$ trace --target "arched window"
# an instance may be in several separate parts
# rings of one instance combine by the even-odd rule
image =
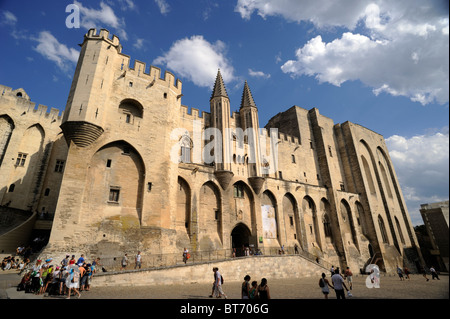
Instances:
[[[181,138],[180,142],[181,150],[181,162],[184,163],[191,163],[191,145],[192,147],[191,139],[186,135],[185,135]]]
[[[122,116],[122,118],[125,122],[129,124],[133,124],[138,120],[143,118],[143,106],[138,102],[132,99],[125,99],[120,103],[119,108],[119,113],[124,116]]]

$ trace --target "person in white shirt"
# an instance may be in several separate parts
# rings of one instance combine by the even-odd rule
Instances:
[[[224,296],[225,299],[227,299],[227,297],[225,293],[223,292],[222,287],[222,277],[217,267],[213,267],[213,272],[215,272],[215,285],[214,294],[217,298],[221,298],[219,297]]]
[[[139,250],[138,252],[135,259],[135,270],[138,266],[140,270],[141,268],[141,253]]]
[[[346,291],[350,291],[349,290],[345,284],[345,282],[343,278],[340,274],[339,268],[336,268],[335,271],[334,275],[331,278],[333,284],[337,299],[345,299],[345,298],[344,287]]]

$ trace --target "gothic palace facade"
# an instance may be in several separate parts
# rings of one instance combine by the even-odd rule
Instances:
[[[130,57],[124,54],[118,38],[107,31],[91,29],[85,35],[64,113],[34,104],[24,90],[0,86],[0,204],[21,210],[54,213],[47,251],[55,256],[73,252],[95,255],[122,256],[124,252],[178,253],[186,246],[192,251],[220,250],[250,246],[263,250],[296,247],[334,264],[359,269],[373,257],[382,270],[391,271],[404,262],[413,269],[421,258],[417,241],[403,197],[383,136],[355,123],[335,124],[315,108],[308,110],[295,106],[276,115],[260,131],[257,108],[247,82],[244,86],[239,112],[230,112],[230,102],[219,70],[210,101],[210,113],[181,105],[182,83],[167,71],[162,75],[159,68],[151,66],[147,74],[144,62],[136,61],[130,66]],[[222,135],[207,136],[215,127]],[[228,160],[220,160],[220,153],[230,155]],[[214,159],[206,162],[202,150]]]

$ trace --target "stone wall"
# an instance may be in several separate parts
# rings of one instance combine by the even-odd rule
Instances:
[[[224,278],[224,282],[239,281],[243,280],[244,276],[248,274],[253,278],[267,278],[269,281],[273,279],[288,278],[296,277],[297,278],[314,276],[319,278],[322,272],[329,273],[324,268],[299,256],[252,256],[223,261],[208,262],[192,265],[183,265],[150,270],[146,271],[136,271],[132,270],[119,272],[103,273],[96,274],[93,279],[91,286],[95,287],[128,286],[165,285],[179,283],[181,278],[185,284],[202,283],[211,283],[213,279],[212,267],[217,267]]]

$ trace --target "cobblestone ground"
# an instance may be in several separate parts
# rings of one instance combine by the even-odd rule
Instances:
[[[352,299],[449,299],[449,274],[441,274],[440,280],[432,280],[430,275],[428,283],[421,275],[411,275],[411,280],[400,281],[397,276],[382,275],[380,281],[380,288],[367,288],[365,282],[366,276],[354,276],[353,280]],[[183,284],[159,286],[125,287],[95,287],[95,277],[93,277],[93,286],[90,291],[82,292],[81,299],[208,299],[211,292],[212,284]],[[267,279],[272,299],[322,299],[323,295],[318,285],[318,278]],[[12,298],[16,299],[27,298],[25,292],[15,292],[8,297],[7,291],[19,283],[21,277],[14,273],[0,272],[0,298]],[[240,288],[241,282],[224,282],[223,289],[229,299],[240,299]],[[47,300],[60,299],[64,297],[44,297],[40,297]],[[328,299],[337,299],[332,289]],[[259,282],[262,278],[251,278]]]

